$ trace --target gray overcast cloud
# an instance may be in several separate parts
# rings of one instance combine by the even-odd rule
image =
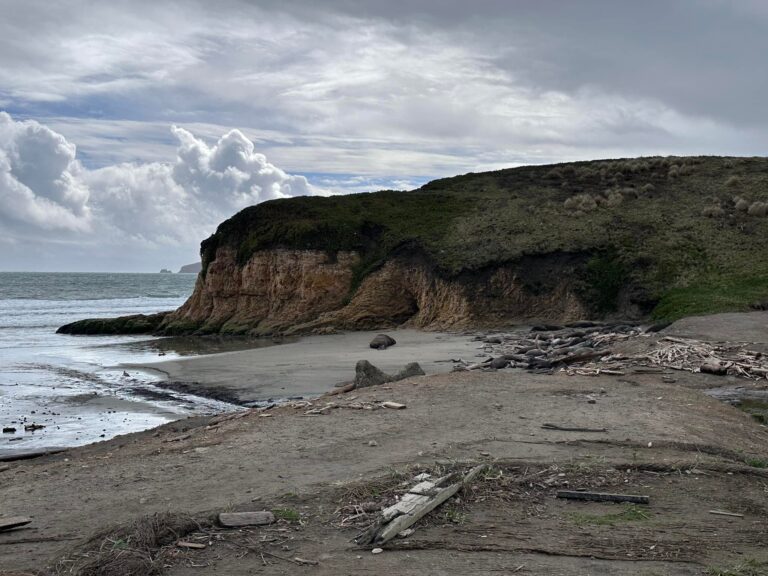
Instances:
[[[195,261],[199,243],[223,220],[244,206],[271,198],[414,187],[434,177],[532,163],[657,154],[763,155],[766,147],[768,77],[763,60],[768,52],[768,4],[761,1],[690,0],[661,2],[569,1],[329,1],[113,2],[6,0],[0,4],[0,260],[0,270],[154,270]]]

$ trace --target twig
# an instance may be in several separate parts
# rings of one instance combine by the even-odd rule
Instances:
[[[288,562],[298,565],[302,565],[302,563],[297,561],[290,558],[283,557],[265,550],[264,551],[260,551],[261,554],[266,554],[269,556]]]
[[[725,511],[715,510],[710,510],[709,513],[712,514],[726,516],[743,518],[745,516],[742,514],[729,512]]]

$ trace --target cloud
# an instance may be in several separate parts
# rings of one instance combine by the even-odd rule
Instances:
[[[76,148],[59,134],[36,122],[16,122],[6,113],[0,111],[0,206],[0,226],[30,225],[49,230],[86,230],[90,224],[89,192],[80,179],[82,169],[75,158]]]
[[[25,237],[50,232],[50,240],[76,239],[86,244],[95,240],[114,245],[133,245],[145,248],[163,246],[183,246],[194,249],[223,220],[244,207],[271,199],[325,193],[321,189],[311,186],[305,177],[288,174],[268,161],[264,155],[255,151],[254,143],[237,130],[230,130],[211,146],[183,128],[172,126],[171,133],[178,140],[175,162],[122,163],[91,170],[83,168],[76,158],[76,147],[61,135],[35,121],[16,122],[6,113],[0,113],[0,228],[1,236],[12,239],[14,230]]]
[[[7,17],[0,19],[0,105],[17,119],[11,131],[5,118],[1,132],[28,139],[25,156],[42,155],[41,170],[28,170],[12,152],[20,146],[0,143],[0,238],[43,230],[58,240],[109,238],[149,246],[192,246],[219,221],[245,204],[285,195],[318,192],[294,174],[304,174],[334,193],[398,187],[464,172],[560,161],[661,154],[761,154],[768,146],[768,114],[762,98],[768,89],[768,75],[759,74],[768,45],[766,2],[721,0],[534,2],[434,0],[258,0],[185,1],[180,19],[180,3],[137,0],[51,2],[44,0],[5,0]]]
[[[255,152],[253,143],[238,130],[233,130],[222,136],[214,146],[210,147],[182,128],[174,126],[171,131],[179,141],[178,158],[173,168],[173,180],[200,199],[213,199],[234,209],[272,199],[311,194],[313,191],[305,177],[289,175],[279,168],[269,163],[263,154]]]

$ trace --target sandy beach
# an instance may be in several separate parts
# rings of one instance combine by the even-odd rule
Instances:
[[[337,384],[354,380],[356,361],[367,360],[387,373],[395,373],[408,363],[417,362],[427,374],[447,373],[453,368],[452,359],[475,360],[478,355],[484,357],[482,343],[472,342],[472,335],[429,332],[405,329],[386,332],[396,339],[397,344],[385,350],[370,349],[369,342],[380,332],[349,332],[338,334],[302,337],[297,341],[263,348],[177,359],[169,361],[136,365],[126,365],[126,369],[154,370],[165,374],[169,381],[191,383],[201,393],[218,393],[244,404],[299,397],[314,397],[329,391]]]

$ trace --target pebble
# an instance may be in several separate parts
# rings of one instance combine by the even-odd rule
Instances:
[[[379,554],[383,552],[383,549],[381,548],[375,548],[370,552],[373,554]]]
[[[368,446],[374,447],[378,446],[378,444],[375,440],[371,440],[368,442]]]

